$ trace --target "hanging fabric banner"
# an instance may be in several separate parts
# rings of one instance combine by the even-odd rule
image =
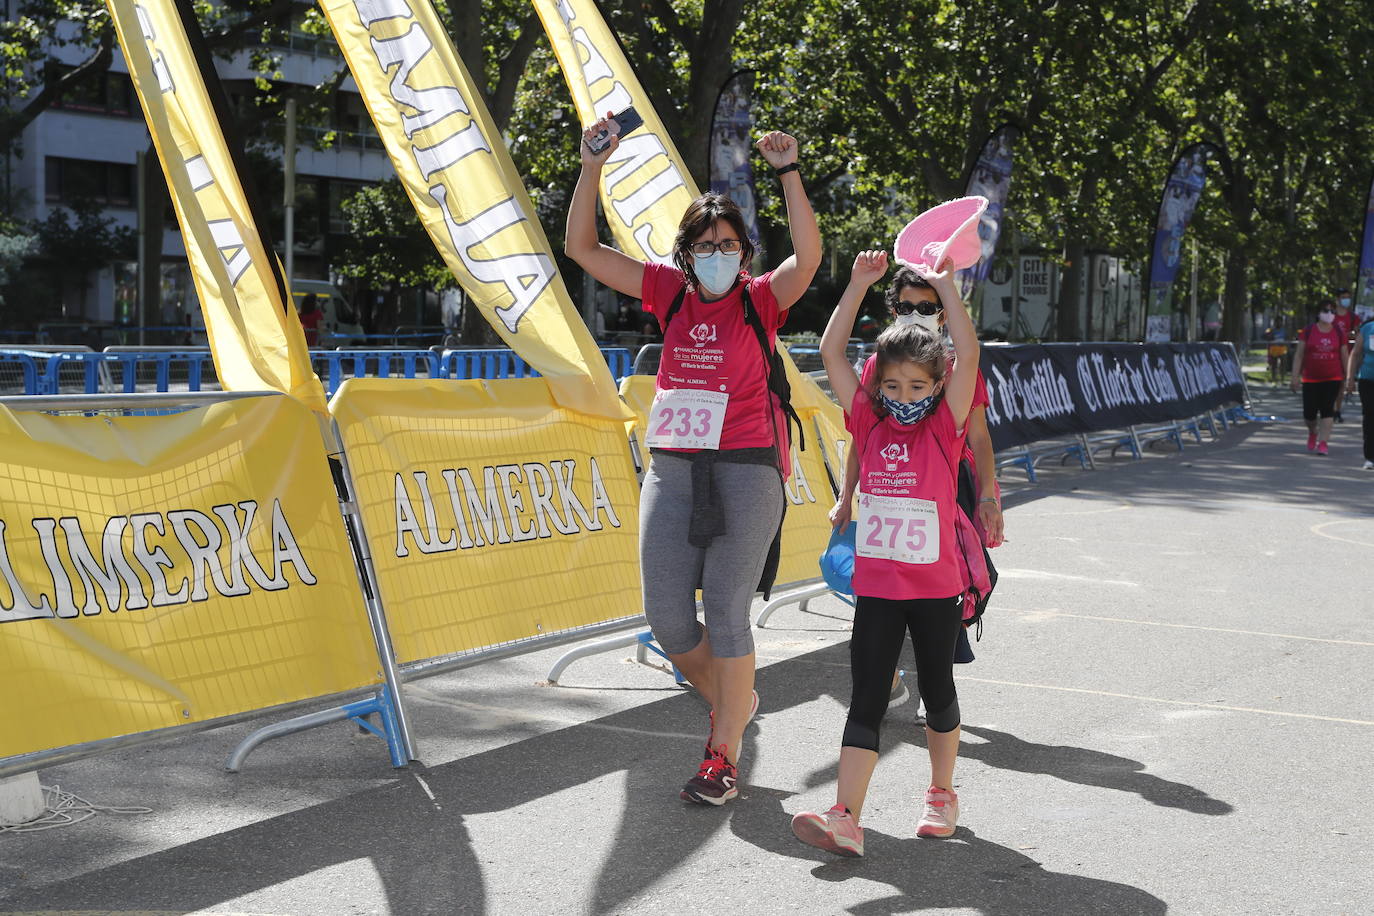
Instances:
[[[390,159],[436,248],[474,303],[511,348],[548,380],[559,405],[593,415],[624,417],[611,373],[556,271],[550,247],[501,136],[429,0],[322,0],[321,4]]]
[[[671,244],[682,216],[698,192],[683,161],[619,45],[592,0],[532,0],[563,71],[582,124],[589,125],[605,115],[633,106],[643,119],[643,126],[623,138],[602,172],[601,199],[614,239],[623,252],[640,260],[671,264]]]
[[[1355,310],[1361,321],[1374,318],[1374,180],[1372,180],[1367,201],[1355,294]]]
[[[218,378],[227,390],[277,390],[291,395],[323,417],[326,412],[324,391],[310,364],[305,337],[268,238],[253,211],[239,177],[242,172],[220,126],[227,121],[222,89],[188,3],[171,0],[107,0],[107,5],[165,175],[203,315]]]
[[[986,280],[992,266],[992,261],[999,239],[1009,192],[1013,163],[1013,144],[1020,131],[1012,125],[1002,125],[989,136],[967,181],[965,196],[982,196],[989,202],[980,219],[979,232],[981,251],[979,262],[957,274],[963,301],[970,301],[978,284]]]
[[[730,77],[721,89],[714,111],[710,143],[710,191],[728,196],[741,210],[750,239],[758,246],[760,239],[758,227],[754,177],[751,164],[753,125],[751,105],[754,70],[740,70]]]
[[[1149,342],[1165,342],[1172,339],[1172,312],[1170,296],[1172,285],[1180,269],[1183,237],[1205,186],[1207,160],[1213,150],[1208,144],[1195,144],[1181,153],[1172,168],[1164,189],[1152,245],[1147,296],[1145,340]]]

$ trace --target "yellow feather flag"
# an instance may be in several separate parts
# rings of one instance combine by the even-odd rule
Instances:
[[[429,0],[321,0],[321,5],[394,166],[422,222],[451,271],[505,341],[548,380],[558,405],[593,415],[626,417],[606,362],[557,274],[550,247],[503,141]]]
[[[592,0],[532,0],[568,82],[582,124],[589,125],[610,112],[619,112],[632,105],[644,121],[644,126],[623,137],[603,169],[600,191],[604,212],[617,244],[625,253],[642,260],[670,264],[674,235],[686,209],[699,194],[690,174],[619,45]]]
[[[219,380],[229,390],[277,390],[292,396],[323,417],[328,415],[323,387],[311,367],[303,330],[287,292],[275,254],[269,250],[251,209],[221,127],[206,78],[218,95],[217,77],[205,51],[192,45],[199,37],[198,25],[189,17],[189,7],[170,0],[106,0],[165,175],[201,307]]]

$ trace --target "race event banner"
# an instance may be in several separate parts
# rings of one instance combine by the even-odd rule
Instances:
[[[965,196],[982,196],[989,202],[980,219],[979,232],[981,247],[980,259],[973,266],[958,272],[961,298],[965,301],[970,301],[977,286],[988,278],[1001,231],[1013,168],[1013,146],[1019,131],[1014,125],[1004,125],[993,132],[985,143],[966,185]]]
[[[380,683],[376,650],[317,423],[308,408],[282,395],[230,401],[166,417],[55,416],[0,408],[0,687],[6,698],[0,718],[0,758],[207,720]]]
[[[280,266],[253,214],[220,125],[226,114],[214,103],[224,98],[212,62],[199,43],[199,29],[188,4],[167,0],[107,0],[107,4],[165,176],[201,307],[218,378],[226,389],[248,391],[276,390],[292,395],[324,418],[327,408],[321,383],[311,367],[303,330],[283,281]]]
[[[983,346],[980,363],[991,400],[986,415],[994,449],[999,450],[1054,437],[1192,417],[1227,404],[1244,403],[1244,384],[1234,348],[1227,344],[1201,343],[1169,343],[1159,344],[1067,343],[1039,345]]]
[[[623,421],[574,411],[555,405],[547,379],[488,381],[346,380],[331,402],[354,488],[398,660],[403,663],[458,653],[642,613],[638,556],[638,488]]]
[[[1374,180],[1372,178],[1365,211],[1356,287],[1354,292],[1356,311],[1362,320],[1367,320],[1374,316]]]
[[[1205,186],[1207,160],[1213,150],[1209,144],[1195,144],[1184,151],[1175,162],[1166,181],[1153,238],[1147,288],[1145,340],[1149,342],[1162,342],[1170,340],[1172,335],[1171,289],[1181,265],[1183,238]]]
[[[753,149],[753,124],[751,97],[755,71],[741,70],[731,76],[720,91],[713,115],[710,144],[710,187],[712,191],[728,196],[740,209],[749,237],[757,248],[761,237],[758,227],[755,182],[751,161]]]
[[[601,197],[605,216],[620,250],[640,260],[671,264],[671,247],[679,222],[698,192],[683,161],[619,45],[592,0],[533,0],[564,74],[582,124],[589,125],[610,112],[619,112],[632,105],[644,120],[643,126],[624,137],[602,172]]]
[[[556,271],[551,249],[503,140],[429,0],[322,0],[321,4],[389,156],[421,220],[452,273],[506,343],[549,381],[560,405],[599,416],[624,416],[609,369]]]

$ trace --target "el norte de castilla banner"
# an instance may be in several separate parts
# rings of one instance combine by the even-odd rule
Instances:
[[[474,303],[510,347],[547,379],[560,405],[592,414],[625,417],[611,374],[555,268],[552,252],[501,136],[429,0],[322,0],[321,4],[367,108],[411,202],[444,261]]]
[[[1189,418],[1223,406],[1246,402],[1245,386],[1235,351],[1229,344],[1199,343],[1130,344],[1097,343],[983,346],[980,361],[990,399],[986,417],[994,448],[1000,450],[1053,437]]]
[[[165,175],[201,308],[218,377],[227,390],[252,391],[275,390],[291,395],[323,417],[326,411],[324,389],[311,367],[304,334],[283,280],[281,268],[252,209],[221,126],[226,114],[215,102],[223,96],[208,53],[199,44],[198,26],[187,0],[107,0],[107,5]]]

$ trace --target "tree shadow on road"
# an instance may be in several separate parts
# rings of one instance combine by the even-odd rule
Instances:
[[[951,840],[924,840],[894,837],[866,828],[864,858],[844,860],[801,844],[790,833],[782,801],[788,794],[754,787],[749,805],[734,810],[730,827],[739,838],[772,853],[817,863],[811,874],[821,881],[875,883],[891,885],[894,893],[847,906],[844,911],[862,916],[883,916],[926,909],[972,909],[985,916],[1068,916],[1109,913],[1133,916],[1166,913],[1167,903],[1141,889],[1120,883],[1050,871],[1025,854],[978,838],[972,830],[962,826]]]

